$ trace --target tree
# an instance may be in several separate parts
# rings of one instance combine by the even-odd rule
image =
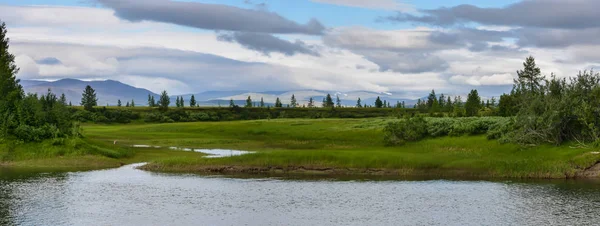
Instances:
[[[67,106],[67,101],[66,97],[64,93],[62,93],[60,97],[59,101],[62,105]]]
[[[262,108],[266,107],[265,106],[265,103],[263,97],[261,97],[260,106]]]
[[[181,107],[180,104],[180,99],[178,95],[176,98],[176,103],[175,104],[177,108]]]
[[[230,108],[234,108],[236,105],[233,99],[230,99],[229,106]]]
[[[180,96],[179,99],[180,99],[180,103],[179,104],[180,108],[184,108],[185,106],[185,102],[184,98]]]
[[[290,103],[291,107],[295,108],[296,107],[298,106],[297,100],[294,94],[293,94],[291,98],[291,102]]]
[[[69,106],[72,107],[72,103],[70,102],[69,101]]]
[[[315,107],[314,102],[314,101],[313,97],[310,97],[309,100],[308,104],[308,108],[312,108]]]
[[[445,109],[447,102],[446,104],[446,99],[444,94],[442,94],[439,96],[438,103],[439,109],[437,109],[443,111]]]
[[[453,111],[453,107],[452,100],[450,96],[448,96],[445,104],[444,109],[445,111],[450,113],[451,112]]]
[[[358,108],[362,108],[363,107],[361,102],[361,98],[359,97],[357,101],[356,107]]]
[[[195,97],[193,94],[190,99],[190,107],[196,107],[197,105],[197,101],[196,103]]]
[[[426,106],[428,107],[426,108],[431,110],[435,102],[436,104],[437,100],[437,97],[435,91],[436,90],[432,90],[427,99]]]
[[[135,102],[133,98],[131,101],[131,105],[129,106],[134,107],[135,107]]]
[[[278,96],[275,103],[275,107],[278,108],[284,107],[283,106],[283,105]]]
[[[337,96],[336,94],[336,106],[337,108],[341,108],[342,106],[341,101],[338,94]]]
[[[81,106],[83,106],[85,110],[89,111],[93,111],[93,107],[97,106],[97,102],[98,100],[96,96],[95,90],[89,85],[87,85],[82,95]]]
[[[386,109],[387,105],[387,100],[384,100],[383,103],[383,107],[385,107]]]
[[[329,108],[333,108],[334,107],[334,103],[332,98],[330,94],[326,94],[328,95],[324,98],[323,105],[323,107]]]
[[[3,21],[0,25],[0,137],[4,137],[5,132],[9,134],[10,124],[9,120],[16,117],[16,111],[18,106],[18,102],[22,99],[24,95],[22,87],[19,83],[20,81],[15,77],[19,70],[15,64],[15,56],[9,52],[9,39],[7,36],[7,31],[5,23]]]
[[[526,59],[527,60],[523,63],[524,69],[517,71],[518,78],[515,82],[518,89],[519,89],[525,93],[534,94],[541,92],[541,82],[545,79],[541,74],[540,68],[536,66],[535,59],[531,56]]]
[[[151,107],[156,107],[156,104],[155,99],[153,95],[148,94],[148,106]]]
[[[380,98],[379,96],[378,96],[375,102],[375,107],[377,108],[381,108],[383,107],[383,103]]]
[[[251,96],[247,96],[249,97],[247,98],[245,107],[247,108],[251,108],[253,107],[252,102]]]
[[[473,89],[468,95],[468,96],[467,100],[465,104],[465,108],[466,116],[470,117],[477,116],[479,111],[481,108],[481,100],[479,95],[478,94],[477,90]]]
[[[127,109],[129,106],[130,108],[130,103],[128,101],[126,104]]]
[[[122,107],[122,103],[120,99],[119,99],[117,103],[117,107]]]
[[[161,95],[158,102],[158,106],[160,110],[164,111],[168,110],[170,103],[170,98],[166,90],[164,90],[161,94]]]
[[[465,110],[463,106],[462,97],[460,96],[455,96],[453,106],[453,113],[455,117],[463,117],[465,114]]]

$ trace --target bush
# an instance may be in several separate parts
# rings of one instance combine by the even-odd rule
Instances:
[[[384,129],[384,143],[389,146],[398,145],[402,145],[407,142],[420,140],[427,136],[427,123],[423,117],[416,117],[396,122],[392,122],[387,125]]]

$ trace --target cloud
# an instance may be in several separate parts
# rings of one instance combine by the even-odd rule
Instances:
[[[471,5],[463,5],[447,8],[441,8],[430,10],[418,10],[423,16],[403,13],[385,19],[400,22],[416,22],[440,26],[450,26],[463,24],[476,23],[486,25],[528,27],[545,28],[577,29],[588,28],[596,28],[600,27],[600,23],[596,22],[600,19],[597,9],[600,8],[600,1],[594,0],[526,0],[499,8],[483,8]]]
[[[385,50],[392,51],[419,50],[438,49],[450,47],[440,42],[437,43],[429,41],[432,31],[431,29],[418,29],[396,30],[387,31],[381,30],[377,30],[364,27],[348,27],[346,28],[339,28],[327,33],[323,38],[324,43],[330,46],[355,50]]]
[[[58,65],[63,63],[59,60],[53,57],[46,57],[48,58],[43,58],[36,61],[37,64],[50,65]]]
[[[562,48],[574,45],[600,45],[600,28],[593,28],[576,30],[562,29],[536,29],[533,28],[529,29],[521,29],[518,35],[517,45],[528,47],[532,46],[544,48]]]
[[[297,34],[320,35],[324,32],[325,28],[320,22],[314,19],[310,20],[307,24],[300,24],[285,18],[275,13],[262,10],[245,9],[232,6],[213,4],[209,4],[194,2],[184,2],[165,0],[147,0],[143,1],[133,0],[95,0],[103,5],[115,10],[115,15],[121,18],[131,21],[151,21],[175,24],[185,26],[211,30],[219,30],[262,33],[293,34]]]
[[[364,57],[375,64],[379,65],[380,71],[389,71],[405,73],[413,73],[436,72],[443,71],[449,67],[446,61],[437,56],[428,53],[410,52],[405,53],[383,52],[373,51],[375,52],[367,52],[361,53]]]
[[[315,56],[319,56],[319,53],[312,49],[312,47],[299,40],[292,42],[285,40],[279,38],[269,34],[242,32],[232,32],[230,33],[222,33],[218,35],[218,40],[229,42],[236,42],[249,49],[257,51],[267,55],[272,52],[278,52],[288,56],[291,56],[300,53]]]
[[[486,76],[472,76],[456,75],[449,78],[450,82],[460,85],[483,86],[494,86],[509,85],[513,84],[513,75],[508,73],[501,74],[494,74]]]
[[[312,0],[310,1],[321,3],[338,5],[352,7],[365,8],[370,9],[389,10],[410,11],[414,10],[413,6],[396,0]]]

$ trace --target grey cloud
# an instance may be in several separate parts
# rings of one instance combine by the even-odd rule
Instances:
[[[300,24],[285,18],[276,13],[263,10],[253,10],[224,5],[199,3],[195,2],[184,2],[165,0],[95,0],[105,6],[113,9],[118,17],[132,21],[150,21],[170,23],[191,27],[214,30],[287,34],[298,34],[321,35],[326,28],[318,21],[314,18],[306,24]]]
[[[400,13],[398,15],[385,18],[386,20],[402,22],[414,22],[430,24],[440,26],[450,26],[460,24],[467,24],[472,22],[487,25],[513,26],[549,28],[578,29],[600,27],[600,13],[597,12],[600,7],[600,1],[594,0],[526,0],[500,8],[483,8],[471,5],[463,5],[447,8],[446,7],[430,10],[419,10],[423,16],[417,16],[412,14]]]
[[[234,32],[230,33],[223,33],[218,35],[218,39],[222,41],[232,42],[236,42],[249,49],[257,51],[267,55],[272,52],[278,52],[290,56],[300,53],[302,54],[306,54],[315,56],[319,56],[319,53],[312,49],[312,47],[307,45],[303,42],[299,40],[292,42],[285,40],[279,38],[269,34],[256,33],[242,32]]]
[[[36,61],[36,63],[44,65],[57,65],[62,64],[62,62],[56,58],[52,57],[47,57],[49,58],[44,58]]]
[[[413,73],[436,72],[440,72],[445,70],[449,67],[446,61],[435,55],[429,53],[421,52],[393,53],[394,52],[366,52],[361,54],[368,60],[376,64],[380,67],[380,71],[384,72],[387,71],[391,71],[403,73]]]
[[[596,45],[600,44],[600,28],[591,28],[589,29],[574,30],[558,29],[521,29],[518,36],[518,40],[517,44],[521,46],[532,46],[546,48],[561,48],[573,45]]]

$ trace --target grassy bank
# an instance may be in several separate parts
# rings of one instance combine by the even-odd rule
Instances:
[[[318,120],[287,119],[273,120],[162,124],[128,125],[111,125],[107,126],[91,125],[84,127],[87,138],[102,145],[112,144],[115,139],[123,147],[135,144],[197,148],[225,148],[241,150],[257,151],[257,154],[219,159],[206,159],[199,156],[182,156],[172,154],[155,158],[144,169],[171,172],[268,173],[313,173],[336,174],[383,174],[387,175],[452,177],[456,176],[475,177],[552,178],[572,177],[592,166],[600,160],[600,155],[594,154],[592,149],[572,148],[567,145],[559,146],[543,146],[525,149],[512,144],[500,144],[496,141],[489,141],[483,136],[444,137],[419,141],[399,147],[385,147],[382,141],[382,128],[390,119],[322,119]]]

